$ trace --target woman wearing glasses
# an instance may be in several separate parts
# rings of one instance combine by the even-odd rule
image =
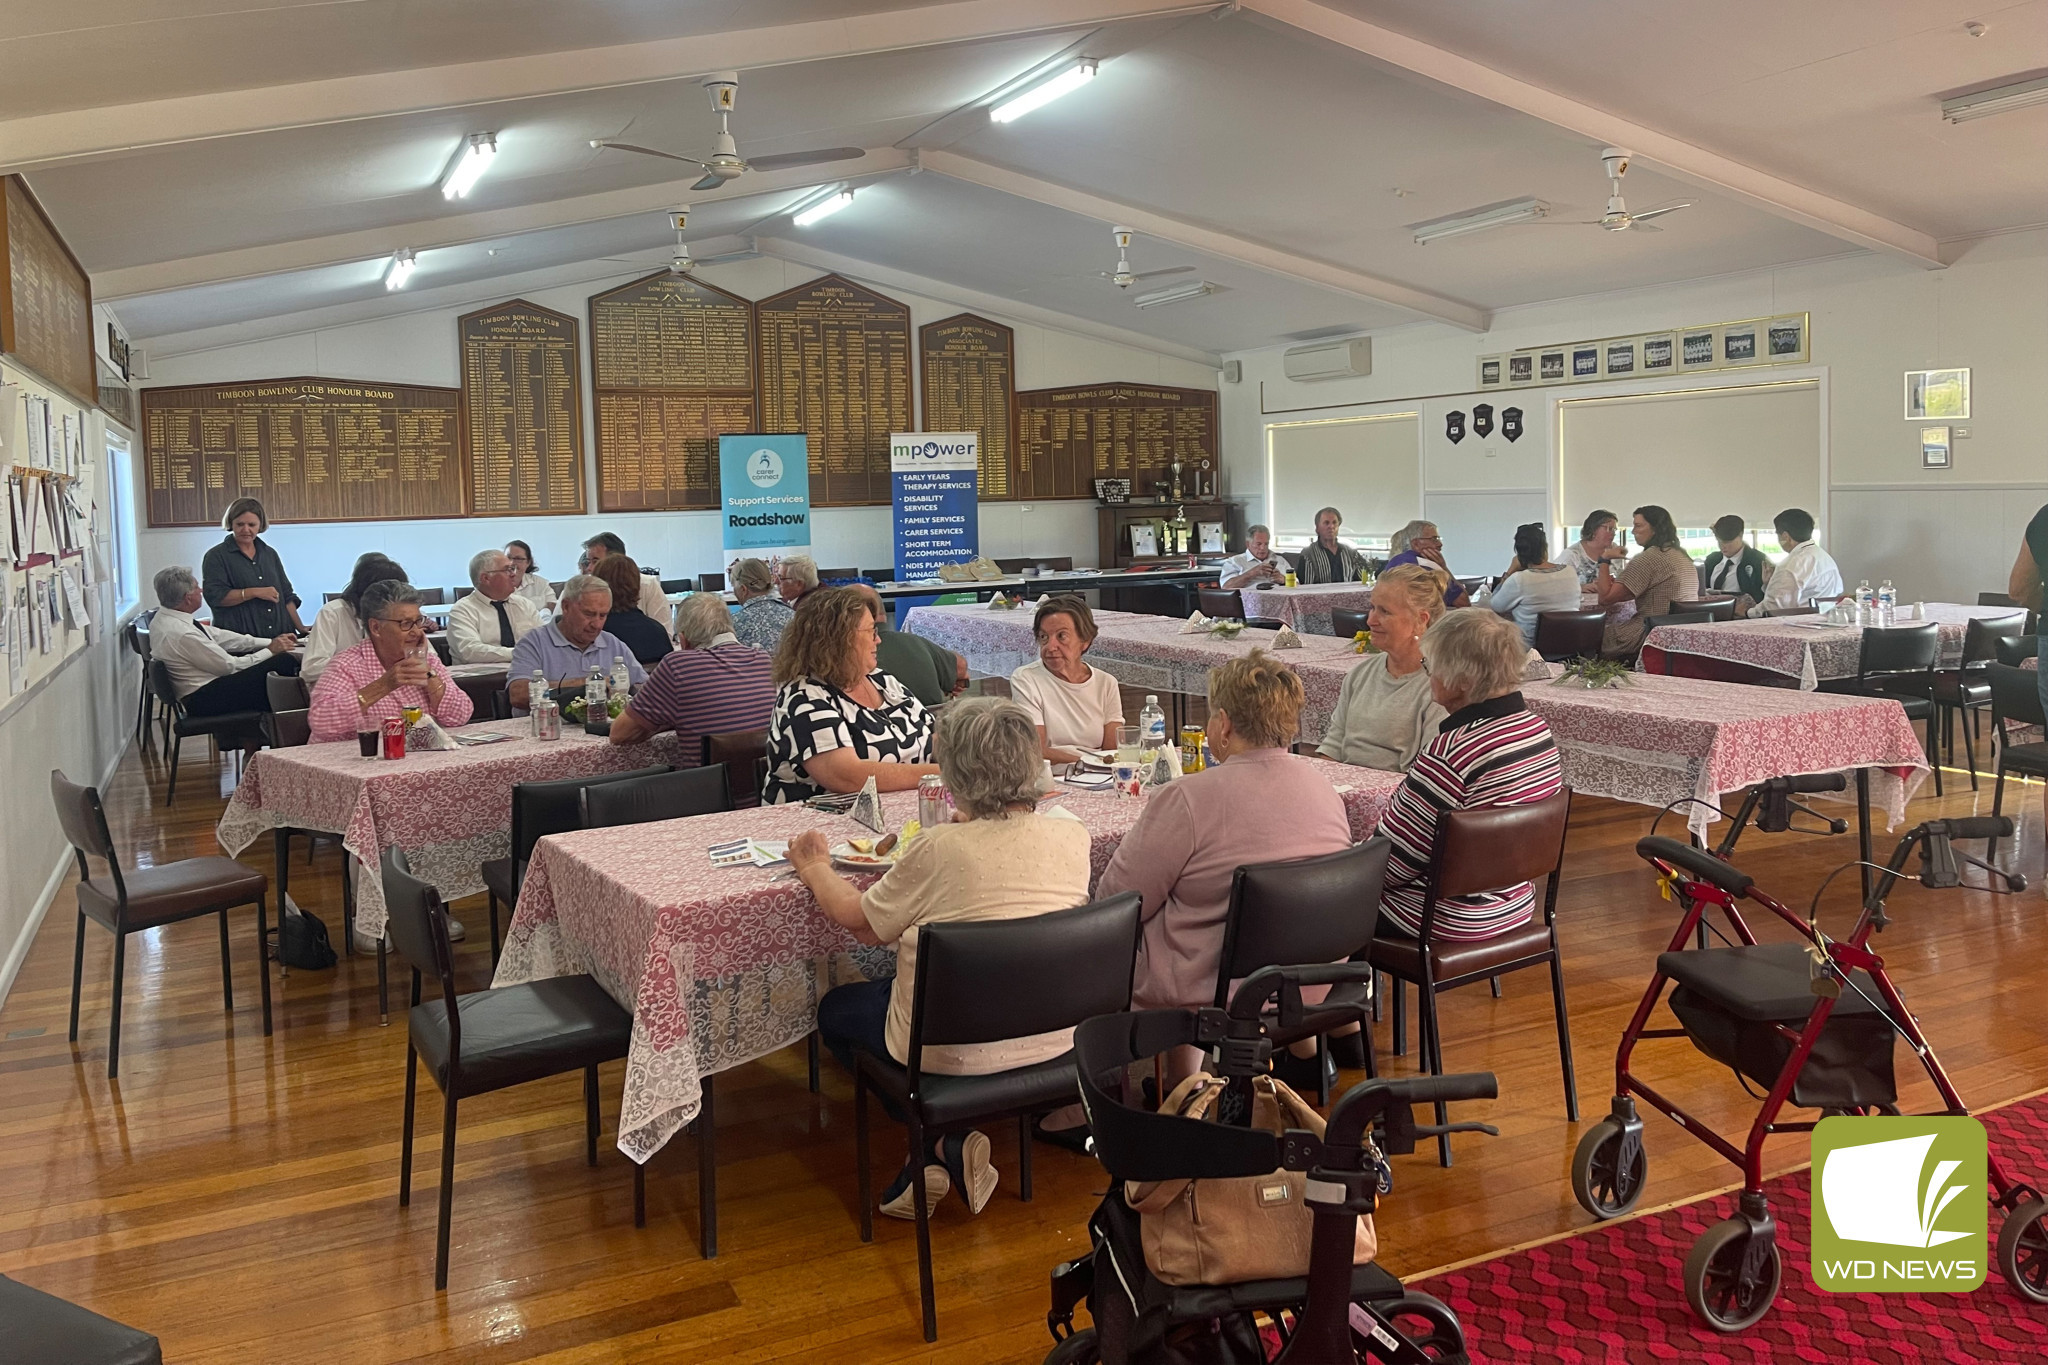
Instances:
[[[368,638],[334,655],[315,687],[310,700],[310,740],[315,743],[345,741],[410,707],[419,707],[445,726],[459,726],[471,720],[472,701],[451,677],[427,641],[428,625],[419,608],[419,592],[403,580],[373,582],[361,595],[359,610]]]

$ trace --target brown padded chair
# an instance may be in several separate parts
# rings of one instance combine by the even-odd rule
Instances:
[[[66,838],[74,849],[79,875],[69,1040],[77,1043],[86,925],[88,918],[113,932],[112,996],[107,1075],[114,1080],[118,1068],[126,938],[129,934],[211,914],[218,915],[224,1009],[233,1012],[228,910],[252,903],[256,906],[264,1036],[272,1033],[266,904],[267,880],[264,875],[222,856],[201,856],[124,873],[117,858],[97,789],[70,783],[60,770],[51,770],[51,795]],[[107,878],[93,879],[88,856],[105,860]]]
[[[1597,658],[1601,652],[1607,613],[1599,609],[1539,613],[1534,647],[1545,660],[1554,661],[1576,658]]]
[[[1672,614],[1704,614],[1711,622],[1726,622],[1735,620],[1736,599],[1732,597],[1718,597],[1714,598],[1672,602],[1668,610]]]
[[[1213,619],[1244,619],[1243,599],[1239,591],[1206,586],[1197,589],[1198,608],[1204,615]]]
[[[381,873],[389,915],[389,932],[398,952],[412,967],[399,1205],[409,1206],[418,1066],[420,1060],[445,1095],[435,1273],[435,1289],[446,1290],[458,1100],[577,1070],[583,1073],[586,1120],[586,1163],[596,1167],[599,1130],[598,1067],[628,1055],[633,1019],[590,975],[570,975],[457,996],[446,912],[437,890],[412,876],[402,851],[394,846],[383,854]],[[645,1226],[644,1166],[634,1161],[634,1226]],[[422,1001],[423,973],[432,973],[439,985],[438,999]]]
[[[765,774],[768,734],[766,730],[712,734],[705,737],[703,762],[707,765],[723,765],[727,771],[733,810],[759,807]]]
[[[1427,1074],[1444,1074],[1436,996],[1444,991],[1546,963],[1550,969],[1568,1119],[1577,1123],[1579,1114],[1555,916],[1571,793],[1568,787],[1544,801],[1518,805],[1500,805],[1445,812],[1439,823],[1424,888],[1420,938],[1376,937],[1370,954],[1373,965],[1395,978],[1393,1007],[1397,1054],[1405,1047],[1405,983],[1418,985],[1421,1064]],[[1437,901],[1481,893],[1544,878],[1542,917],[1485,940],[1436,940],[1433,933]],[[1441,1165],[1451,1165],[1448,1134],[1439,1138]],[[1448,1121],[1440,1108],[1436,1121]]]
[[[1333,634],[1339,638],[1354,638],[1360,633],[1368,631],[1368,612],[1342,608],[1334,608],[1332,614]]]

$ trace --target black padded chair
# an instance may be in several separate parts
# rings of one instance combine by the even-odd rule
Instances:
[[[1670,625],[1691,625],[1712,623],[1716,618],[1712,613],[1704,610],[1683,612],[1675,611],[1641,617],[1644,628],[1642,640],[1647,643],[1650,633],[1660,627]],[[1672,656],[1667,652],[1664,657],[1664,673],[1669,674],[1672,670]]]
[[[1940,730],[1932,697],[1941,648],[1938,622],[1864,628],[1862,633],[1857,677],[1838,685],[1823,685],[1824,690],[1896,699],[1905,710],[1909,720],[1926,724],[1926,755],[1933,772],[1936,796],[1942,795]]]
[[[726,587],[725,576],[721,573],[705,573],[697,575],[696,584],[696,590],[702,592],[717,592],[722,593]]]
[[[5,1328],[5,1340],[0,1340],[0,1365],[45,1365],[61,1361],[63,1365],[161,1365],[163,1357],[156,1337],[0,1275],[0,1322]]]
[[[1438,825],[1426,876],[1419,937],[1380,935],[1371,947],[1372,964],[1395,979],[1393,1002],[1396,1053],[1405,1051],[1405,984],[1417,985],[1421,1062],[1426,1074],[1444,1074],[1436,997],[1444,991],[1544,964],[1550,969],[1568,1120],[1578,1122],[1579,1111],[1556,926],[1556,906],[1570,807],[1570,788],[1540,802],[1445,811]],[[1434,935],[1438,902],[1542,880],[1542,914],[1517,928],[1484,940],[1444,940]],[[1451,1165],[1449,1137],[1439,1138],[1440,1164]],[[1447,1121],[1440,1107],[1437,1122]]]
[[[1368,631],[1368,612],[1342,608],[1333,608],[1331,615],[1332,619],[1333,634],[1338,638],[1347,639],[1355,638],[1359,633]]]
[[[1577,658],[1597,658],[1601,653],[1607,616],[1604,610],[1592,609],[1539,613],[1534,647],[1545,660],[1555,661]]]
[[[1215,995],[1216,1008],[1228,1006],[1232,984],[1265,967],[1330,963],[1357,958],[1357,981],[1333,985],[1322,1004],[1308,1006],[1298,1026],[1282,1027],[1276,1017],[1266,1020],[1267,1031],[1277,1048],[1311,1037],[1318,1040],[1318,1078],[1327,1078],[1327,1034],[1354,1021],[1360,1028],[1367,1077],[1377,1076],[1371,1037],[1369,987],[1374,968],[1363,960],[1377,933],[1381,892],[1392,843],[1383,835],[1331,854],[1298,860],[1241,866],[1234,871]],[[1327,1105],[1330,1095],[1324,1079],[1318,1079],[1318,1102]]]
[[[1242,596],[1238,590],[1224,589],[1219,587],[1205,586],[1197,590],[1198,609],[1206,616],[1212,619],[1232,619],[1243,620],[1245,616]]]
[[[444,628],[429,633],[428,641],[434,649],[443,666],[452,666],[454,662],[452,655],[452,649]]]
[[[308,840],[308,865],[312,864],[320,839],[341,840],[337,833],[283,825],[273,830],[276,885],[282,915],[288,890],[291,840],[297,836]],[[301,747],[310,741],[310,712],[303,705],[297,709],[273,710],[264,720],[270,746],[274,748]],[[353,955],[354,950],[353,935],[355,908],[353,875],[345,860],[341,881],[344,921],[342,953]],[[280,679],[270,678],[272,703],[279,699],[278,681],[294,682],[298,679]]]
[[[272,1034],[266,905],[267,881],[264,875],[223,856],[202,856],[122,872],[96,788],[70,783],[59,770],[51,770],[50,788],[60,825],[74,852],[78,868],[76,936],[68,1038],[77,1043],[86,923],[91,918],[114,934],[108,1066],[109,1080],[118,1076],[126,939],[130,934],[208,915],[218,915],[224,1010],[233,1012],[228,910],[253,903],[257,908],[258,954],[264,1036]],[[90,857],[103,859],[108,870],[103,880],[92,877]]]
[[[1476,597],[1482,589],[1487,589],[1495,580],[1488,576],[1476,576],[1472,577],[1460,577],[1455,580],[1464,590],[1468,601]]]
[[[1993,815],[2001,815],[2004,782],[2009,771],[2023,776],[2048,779],[2048,742],[2011,743],[2011,727],[2032,725],[2048,729],[2048,719],[2044,719],[2039,690],[2040,672],[1995,662],[1984,669],[1990,691],[1994,730],[1997,738]],[[1998,841],[1997,837],[1988,841],[1986,859],[1994,858]]]
[[[266,695],[272,713],[308,709],[310,704],[310,689],[303,676],[272,673],[265,678]]]
[[[656,822],[732,810],[726,770],[721,764],[690,769],[674,770],[629,780],[585,785],[582,791],[582,824],[585,829]]]
[[[2002,639],[1995,642],[1995,661],[2010,666],[2022,666],[2027,659],[2038,660],[2040,651],[2039,636],[2031,633],[2012,639]]]
[[[446,601],[446,593],[444,589],[437,587],[431,588],[415,588],[419,595],[419,606],[434,606],[443,605]]]
[[[1735,617],[1736,597],[1715,597],[1697,600],[1675,601],[1670,604],[1669,612],[1675,614],[1701,613],[1713,622],[1734,621]]]
[[[2026,624],[2025,633],[2030,635],[2035,633],[2038,626],[2039,615],[2035,610],[2022,608],[2021,604],[2007,594],[1992,592],[1979,592],[1977,605],[2006,607],[2025,611]]]
[[[1986,665],[1999,657],[2002,642],[2024,638],[2027,613],[2017,608],[2010,615],[1969,619],[1958,669],[1937,670],[1930,690],[1942,731],[1943,749],[1953,758],[1955,722],[1960,719],[1972,791],[1979,789],[1974,746],[1981,712],[1990,704],[1990,687],[1983,673]]]
[[[168,716],[171,741],[169,779],[165,803],[173,805],[183,738],[191,736],[204,736],[212,739],[219,747],[240,749],[262,741],[266,712],[252,710],[205,716],[188,715],[172,683],[167,666],[162,661],[152,660],[148,669],[152,689]]]
[[[412,968],[399,1205],[410,1203],[417,1076],[421,1060],[444,1095],[443,1130],[434,1288],[447,1288],[457,1110],[459,1100],[572,1071],[582,1071],[586,1118],[586,1162],[596,1166],[599,1125],[598,1066],[628,1055],[633,1018],[589,975],[563,976],[457,996],[445,909],[435,888],[411,876],[403,851],[395,847],[384,852],[381,871],[392,942]],[[644,1166],[634,1161],[634,1226],[645,1226]],[[421,1000],[424,973],[432,973],[439,983],[439,999]]]
[[[508,910],[516,907],[519,891],[534,845],[544,836],[581,829],[583,820],[582,791],[589,786],[653,776],[671,771],[665,764],[618,773],[597,774],[539,782],[515,783],[512,789],[511,848],[509,856],[482,863],[481,877],[485,884],[489,910],[492,961],[495,967],[502,950],[497,907],[502,903]]]
[[[1031,1119],[1079,1099],[1072,1052],[1045,1062],[986,1075],[936,1075],[922,1071],[926,1046],[982,1044],[1046,1033],[1129,1008],[1141,904],[1138,893],[1129,892],[1076,908],[1023,919],[928,924],[919,931],[907,1066],[861,1049],[855,1055],[856,1129],[861,1241],[873,1241],[868,1092],[871,1086],[890,1097],[907,1116],[909,1151],[923,1153],[933,1138],[1011,1117],[1017,1118],[1019,1197],[1031,1200]],[[937,1340],[928,1208],[922,1179],[913,1179],[924,1340]]]
[[[156,717],[156,700],[149,676],[151,657],[150,625],[156,609],[151,609],[138,614],[123,630],[124,640],[138,657],[141,665],[141,675],[137,710],[136,737],[146,745],[150,740]]]
[[[664,594],[688,593],[694,590],[695,582],[691,579],[660,579],[660,585]]]
[[[715,733],[705,737],[703,761],[706,765],[719,765],[726,768],[733,810],[759,807],[766,774],[767,730]]]

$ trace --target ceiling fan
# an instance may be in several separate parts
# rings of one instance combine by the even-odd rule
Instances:
[[[725,263],[729,261],[755,258],[760,254],[752,237],[746,238],[747,245],[742,249],[702,258],[692,257],[684,237],[689,209],[685,207],[669,211],[667,217],[676,234],[676,242],[668,267],[670,276],[681,277],[691,275],[699,266]],[[597,258],[601,263],[614,263],[639,266],[644,262],[634,257]]]
[[[690,187],[696,190],[716,189],[750,170],[769,171],[858,158],[865,154],[861,148],[840,147],[746,158],[739,156],[727,122],[736,105],[738,72],[714,72],[701,82],[721,122],[712,154],[704,159],[611,140],[593,139],[589,144],[593,149],[625,151],[684,162],[704,169],[705,175]]]
[[[1692,206],[1690,201],[1675,202],[1632,214],[1628,209],[1622,195],[1622,180],[1628,169],[1632,156],[1630,151],[1608,146],[1602,153],[1602,161],[1610,182],[1610,193],[1605,211],[1601,218],[1592,220],[1546,220],[1549,225],[1595,225],[1611,232],[1631,231],[1654,232],[1663,230],[1648,221]]]
[[[1123,226],[1115,226],[1113,232],[1118,246],[1119,258],[1114,272],[1101,271],[1095,273],[1100,277],[1108,280],[1120,289],[1127,289],[1133,284],[1160,277],[1191,272],[1197,268],[1190,266],[1168,267],[1134,274],[1128,261],[1128,249],[1134,236],[1134,230]]]

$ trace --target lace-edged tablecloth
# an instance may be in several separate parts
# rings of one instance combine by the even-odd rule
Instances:
[[[643,1163],[699,1112],[703,1078],[794,1044],[813,1031],[818,996],[841,982],[894,974],[893,950],[862,947],[821,913],[807,888],[781,870],[711,867],[705,850],[732,838],[786,839],[814,827],[836,842],[859,831],[849,818],[789,805],[547,837],[536,845],[493,983],[500,986],[587,971],[635,1015],[617,1143],[624,1153]],[[1089,826],[1096,877],[1143,809],[1143,801],[1064,789],[1049,803],[1065,807]],[[1357,838],[1372,830],[1398,782],[1396,775],[1304,758],[1329,776],[1344,798]],[[882,798],[892,828],[916,812],[914,791]]]
[[[1264,618],[1284,622],[1299,632],[1326,635],[1334,635],[1332,612],[1338,609],[1365,612],[1370,608],[1372,588],[1361,583],[1338,583],[1295,586],[1255,586],[1241,589],[1244,613],[1249,618]]]
[[[1798,680],[1800,689],[1811,691],[1821,682],[1857,677],[1863,626],[1825,624],[1825,616],[1813,615],[1659,627],[1649,633],[1645,646],[1675,654],[1688,654],[1746,665]],[[1923,618],[1940,624],[1941,668],[1959,667],[1968,622],[1972,619],[2013,615],[2015,608],[1929,603],[1922,606]],[[1919,624],[1902,616],[1894,621],[1898,627]]]

